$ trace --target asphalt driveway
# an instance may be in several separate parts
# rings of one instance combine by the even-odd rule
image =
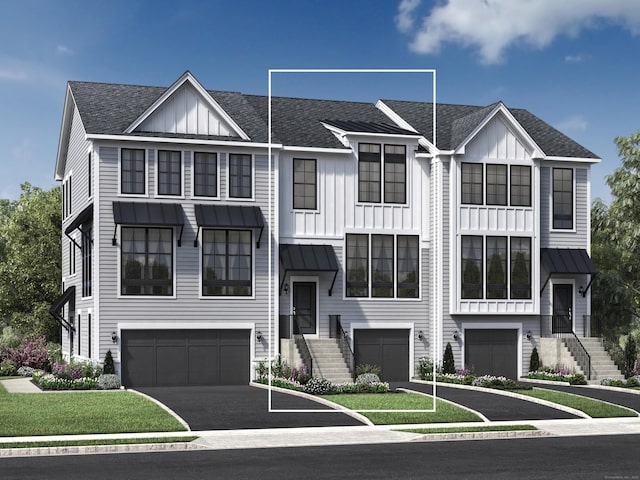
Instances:
[[[482,414],[492,421],[511,421],[557,419],[572,419],[581,418],[563,411],[528,401],[493,393],[489,390],[486,392],[445,386],[443,383],[437,383],[437,397],[465,406]],[[397,388],[402,388],[432,394],[432,385],[412,382],[405,382],[392,385]]]
[[[363,424],[354,418],[313,401],[291,395],[272,392],[272,409],[306,410],[304,409],[327,410],[327,413],[321,412],[310,413],[306,412],[268,412],[268,389],[242,385],[238,386],[169,387],[153,387],[136,389],[166,405],[189,424],[193,431],[309,427],[340,426],[354,426]]]

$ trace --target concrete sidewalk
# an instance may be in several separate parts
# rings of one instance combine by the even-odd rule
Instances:
[[[25,378],[9,379],[0,381],[7,391],[9,393],[43,393],[43,391],[35,385],[32,382],[30,377],[23,377]]]

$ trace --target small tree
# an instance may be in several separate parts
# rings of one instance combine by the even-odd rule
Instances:
[[[624,354],[625,364],[624,362],[625,377],[628,378],[632,376],[632,372],[637,359],[637,352],[636,343],[634,338],[632,334],[629,334],[624,350]]]
[[[540,366],[540,361],[537,349],[537,347],[534,347],[532,353],[531,352],[529,371],[532,372],[539,370]]]
[[[452,348],[450,343],[448,342],[445,349],[443,357],[443,373],[445,374],[449,373],[450,374],[456,374],[454,358]]]
[[[105,356],[104,362],[103,373],[106,374],[115,374],[115,368],[111,350],[108,350]]]

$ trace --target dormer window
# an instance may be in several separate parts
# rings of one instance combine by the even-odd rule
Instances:
[[[358,147],[358,201],[364,203],[382,203],[382,185],[384,185],[384,203],[393,204],[406,204],[406,145],[384,145],[384,149],[380,144],[360,143]]]

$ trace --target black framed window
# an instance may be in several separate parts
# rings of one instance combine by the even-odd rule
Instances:
[[[483,165],[478,163],[462,163],[461,167],[462,175],[462,179],[461,183],[462,187],[462,204],[475,204],[479,205],[483,204]]]
[[[218,197],[218,175],[217,154],[206,152],[194,152],[194,196]]]
[[[180,151],[174,151],[158,150],[158,195],[165,195],[178,196],[182,195],[182,163]]]
[[[229,197],[236,198],[252,198],[252,159],[251,155],[245,154],[229,154]]]
[[[82,252],[82,297],[92,297],[92,263],[93,241],[93,227],[92,223],[87,223],[82,226],[82,238],[81,242]]]
[[[511,265],[511,299],[531,299],[531,238],[525,237],[512,237],[510,241],[511,243],[510,261]]]
[[[306,209],[315,210],[317,207],[317,163],[316,159],[307,159],[293,158],[293,209]]]
[[[346,296],[351,297],[367,297],[369,285],[369,266],[368,262],[369,252],[369,236],[366,234],[347,234],[346,239]]]
[[[402,298],[418,298],[419,294],[419,236],[398,235],[397,240],[397,297]]]
[[[553,168],[553,224],[553,229],[573,229],[573,169],[569,168]]]
[[[75,275],[76,273],[76,247],[74,242],[70,240],[68,244],[69,269],[69,274],[71,275]]]
[[[384,145],[384,203],[391,203],[402,204],[406,203],[406,146],[402,145]]]
[[[144,195],[146,192],[145,185],[146,181],[145,162],[145,151],[142,149],[127,149],[123,148],[121,151],[121,194],[140,194]]]
[[[171,296],[173,292],[173,229],[167,228],[121,227],[121,295],[130,295]]]
[[[510,204],[513,206],[531,206],[531,167],[527,166],[512,165],[510,168]]]
[[[486,299],[507,299],[507,237],[494,237],[490,236],[486,238],[486,257],[487,261],[486,274]]]
[[[202,235],[202,295],[207,296],[252,296],[252,256],[251,231],[245,230],[212,230],[204,229]]]
[[[393,297],[394,293],[394,239],[393,235],[371,235],[371,274],[372,280],[371,297]]]
[[[483,237],[479,236],[462,236],[462,260],[461,264],[462,290],[462,299],[479,299],[483,298]]]
[[[486,205],[507,205],[507,166],[499,164],[486,164]]]
[[[378,144],[360,143],[358,149],[358,202],[381,203],[381,146]]]

